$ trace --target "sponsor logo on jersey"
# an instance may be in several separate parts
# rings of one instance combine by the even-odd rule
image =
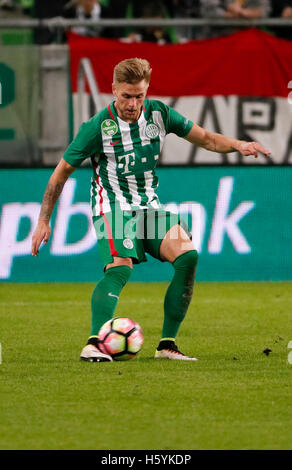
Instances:
[[[127,240],[126,238],[123,242],[124,247],[128,249],[132,249],[133,247],[133,242],[132,240],[127,238]]]
[[[147,124],[145,132],[147,137],[150,138],[155,138],[159,135],[160,131],[159,127],[155,124],[153,123]]]
[[[110,137],[114,135],[118,132],[118,126],[116,122],[111,119],[107,119],[102,122],[101,127],[103,134]]]

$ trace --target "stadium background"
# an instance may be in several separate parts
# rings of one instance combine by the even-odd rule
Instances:
[[[1,101],[0,112],[1,165],[0,176],[0,277],[1,281],[94,281],[102,275],[90,219],[89,198],[90,168],[86,165],[72,175],[56,208],[52,221],[53,235],[49,244],[42,248],[38,260],[30,257],[31,235],[36,224],[43,193],[51,172],[82,122],[111,101],[111,78],[114,64],[126,56],[141,56],[149,59],[153,67],[153,74],[148,96],[163,100],[189,118],[210,130],[234,137],[258,141],[272,150],[272,158],[242,159],[238,154],[220,155],[192,147],[186,142],[173,136],[168,136],[158,168],[160,179],[159,194],[163,203],[173,210],[182,212],[190,225],[200,257],[197,279],[206,281],[259,280],[292,280],[292,206],[290,194],[292,182],[292,106],[290,96],[292,69],[292,43],[256,29],[251,29],[218,39],[197,41],[176,45],[160,45],[148,43],[130,44],[103,38],[87,38],[71,33],[67,45],[5,45],[0,52]],[[151,259],[136,269],[132,281],[164,281],[170,278],[170,267]]]

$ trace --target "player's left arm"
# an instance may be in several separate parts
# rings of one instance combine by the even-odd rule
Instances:
[[[244,156],[252,155],[256,158],[258,157],[258,153],[262,153],[266,156],[270,156],[271,152],[267,149],[257,142],[249,142],[231,138],[225,136],[221,134],[211,132],[201,127],[196,124],[194,124],[192,128],[185,138],[188,141],[207,150],[219,153],[225,153],[238,152]]]

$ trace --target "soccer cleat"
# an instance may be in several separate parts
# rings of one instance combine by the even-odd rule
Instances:
[[[113,361],[112,357],[108,355],[101,352],[98,348],[98,347],[92,344],[87,344],[83,349],[80,356],[80,359],[84,361],[93,362],[108,362]]]
[[[182,360],[185,361],[197,361],[197,358],[187,356],[178,350],[178,348],[174,341],[168,340],[162,340],[159,344],[154,357],[160,359]]]

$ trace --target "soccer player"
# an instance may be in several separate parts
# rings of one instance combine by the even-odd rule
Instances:
[[[225,153],[237,151],[244,155],[258,156],[259,152],[269,156],[269,151],[258,143],[241,141],[207,131],[190,121],[168,106],[157,100],[146,99],[152,70],[148,61],[140,58],[125,59],[115,66],[112,89],[115,100],[87,122],[82,124],[78,133],[51,175],[43,199],[38,224],[32,237],[32,255],[37,256],[42,242],[47,243],[50,236],[49,222],[53,209],[67,179],[85,159],[91,158],[93,169],[91,196],[93,222],[97,235],[99,252],[104,268],[104,276],[95,287],[91,298],[92,321],[89,339],[80,356],[82,360],[94,362],[112,361],[112,357],[99,351],[98,333],[101,326],[113,316],[121,291],[130,278],[133,264],[146,261],[146,253],[161,261],[172,263],[174,274],[165,296],[162,335],[154,357],[175,360],[197,360],[180,352],[175,341],[180,326],[185,316],[192,297],[198,255],[193,246],[188,230],[178,215],[164,211],[156,193],[158,182],[155,169],[165,137],[168,133],[174,133],[194,144],[214,152]]]

